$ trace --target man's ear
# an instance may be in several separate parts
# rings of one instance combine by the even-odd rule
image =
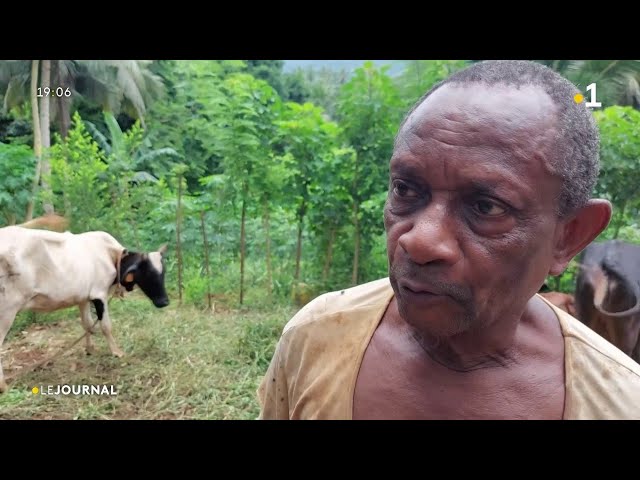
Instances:
[[[585,248],[608,226],[612,213],[612,207],[609,201],[601,199],[592,199],[586,205],[566,219],[559,222],[554,249],[554,260],[549,271],[550,275],[560,275],[565,269],[570,261]]]

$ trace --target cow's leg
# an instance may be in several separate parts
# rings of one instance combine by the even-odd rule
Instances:
[[[17,314],[18,310],[19,309],[13,308],[0,307],[0,349],[1,349],[5,338]],[[1,358],[0,360],[0,393],[6,392],[9,389],[5,381],[3,372]]]
[[[81,322],[87,334],[85,338],[86,338],[85,346],[86,354],[89,355],[95,352],[95,350],[92,335],[96,331],[92,327],[93,322],[91,317],[91,313],[90,306],[89,302],[84,302],[79,305],[81,318]]]
[[[112,335],[112,328],[109,314],[107,306],[104,302],[99,302],[104,306],[103,315],[101,321],[101,325],[102,331],[108,343],[110,349],[113,355],[120,357],[124,356],[124,352],[118,347]]]

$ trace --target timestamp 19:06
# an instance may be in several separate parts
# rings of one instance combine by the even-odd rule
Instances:
[[[65,88],[61,87],[58,87],[54,89],[47,87],[41,88],[43,87],[37,87],[37,97],[46,97],[50,96],[65,97],[71,97],[71,91],[69,87]]]

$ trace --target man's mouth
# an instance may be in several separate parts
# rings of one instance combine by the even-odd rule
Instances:
[[[410,281],[403,281],[400,285],[401,288],[409,293],[414,294],[428,296],[444,296],[445,294],[439,289],[431,285],[427,284],[422,284]]]

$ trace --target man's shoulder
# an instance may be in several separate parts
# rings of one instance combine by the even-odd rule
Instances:
[[[380,308],[389,303],[393,293],[389,279],[385,277],[377,280],[352,287],[325,293],[315,298],[298,311],[285,326],[283,333],[306,324],[315,324],[339,314],[346,315],[363,310]]]
[[[637,401],[640,396],[640,365],[607,340],[576,318],[545,300],[557,314],[565,341],[565,367],[567,391],[566,418],[579,419],[640,419],[640,405]]]
[[[614,364],[630,373],[632,377],[637,377],[640,382],[640,365],[615,346],[579,320],[565,312],[558,309],[561,317],[565,337],[574,344],[574,348],[585,352],[589,358],[593,358],[605,364]]]

